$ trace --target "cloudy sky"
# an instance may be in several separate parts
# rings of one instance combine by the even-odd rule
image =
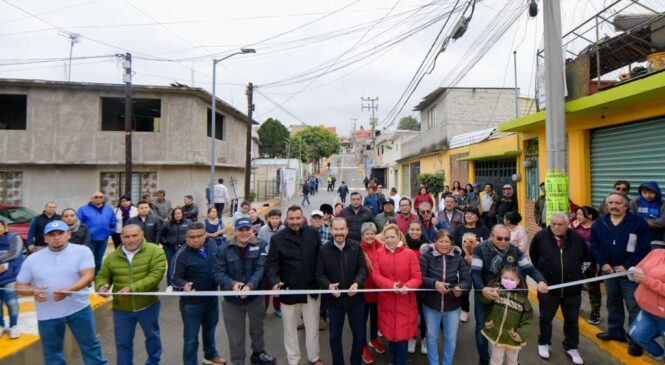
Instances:
[[[345,0],[341,1],[267,0],[226,1],[128,0],[0,0],[0,78],[66,80],[66,62],[70,49],[68,34],[78,34],[80,42],[74,45],[71,81],[122,83],[120,62],[115,54],[132,52],[135,84],[167,85],[176,82],[210,90],[212,83],[212,59],[225,57],[243,47],[256,48],[256,54],[234,56],[217,64],[217,95],[241,110],[246,110],[245,85],[250,81],[259,87],[255,99],[257,121],[275,116],[286,125],[304,123],[336,126],[340,134],[349,134],[353,118],[366,127],[369,113],[361,110],[361,97],[378,97],[380,126],[394,128],[399,117],[413,114],[412,109],[424,95],[441,86],[510,87],[514,86],[512,52],[517,51],[518,82],[522,96],[534,96],[535,52],[542,44],[542,18],[528,18],[526,0],[478,0],[474,10],[468,0]],[[562,0],[564,32],[612,2],[600,0]],[[467,32],[456,41],[449,41],[434,63],[434,55],[462,15],[469,16],[473,12]],[[431,47],[435,50],[425,62],[422,73],[416,73]],[[414,77],[421,80],[417,87],[406,88]],[[662,1],[652,0],[662,8]]]

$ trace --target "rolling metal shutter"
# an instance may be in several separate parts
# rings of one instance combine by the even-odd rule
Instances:
[[[590,139],[591,165],[591,180],[592,206],[597,207],[611,190],[615,181],[621,179],[630,181],[631,185],[630,198],[637,197],[637,188],[642,182],[656,180],[661,188],[665,188],[665,135],[665,119],[655,119],[613,127],[592,130]]]

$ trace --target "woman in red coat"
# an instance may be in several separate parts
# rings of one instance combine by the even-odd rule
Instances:
[[[373,269],[372,276],[378,288],[396,290],[392,292],[382,292],[378,294],[379,329],[383,335],[389,342],[390,363],[394,365],[406,365],[408,353],[408,340],[416,336],[417,332],[417,305],[415,292],[406,290],[420,287],[422,280],[418,259],[413,251],[404,246],[404,237],[395,224],[388,224],[383,229],[384,247],[378,251]]]
[[[378,298],[378,293],[370,293],[364,293],[365,305],[365,323],[369,318],[370,326],[370,339],[367,346],[363,349],[362,358],[364,362],[370,364],[374,361],[370,348],[373,348],[377,353],[381,354],[385,352],[385,348],[378,337],[378,308],[377,304]],[[368,272],[364,288],[367,289],[373,289],[377,288],[372,276],[373,269],[375,264],[377,255],[379,250],[383,249],[383,245],[376,237],[377,229],[374,223],[370,222],[362,223],[361,230],[361,247],[364,253]]]
[[[425,186],[421,186],[419,189],[418,194],[414,197],[413,207],[417,212],[419,205],[420,207],[420,203],[425,202],[429,202],[432,209],[435,209],[434,201],[432,197]]]

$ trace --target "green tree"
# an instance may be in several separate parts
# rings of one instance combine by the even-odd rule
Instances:
[[[258,130],[259,140],[260,146],[259,151],[260,155],[266,155],[273,158],[278,157],[284,157],[286,154],[286,143],[289,136],[289,131],[278,119],[269,118],[262,123]]]
[[[443,173],[423,173],[418,176],[418,182],[426,187],[429,192],[433,194],[437,202],[439,194],[443,191],[444,185],[444,181],[445,179]],[[434,206],[433,209],[437,209]]]
[[[415,118],[411,116],[407,116],[400,119],[398,125],[397,129],[400,130],[405,130],[420,131],[420,125],[419,121]]]
[[[319,160],[330,156],[338,152],[340,148],[340,142],[337,135],[321,127],[307,127],[289,138],[290,150],[290,155],[295,157],[300,153],[303,162],[311,162],[318,165]]]

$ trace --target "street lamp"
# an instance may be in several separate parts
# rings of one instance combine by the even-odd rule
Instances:
[[[211,152],[210,169],[210,177],[209,196],[210,200],[209,207],[214,206],[214,193],[215,177],[216,155],[216,140],[215,136],[216,132],[216,64],[238,54],[245,54],[256,53],[256,50],[251,48],[242,48],[240,51],[230,54],[220,59],[213,59],[212,93],[211,104],[211,144],[210,148]],[[217,212],[220,216],[224,212]]]

